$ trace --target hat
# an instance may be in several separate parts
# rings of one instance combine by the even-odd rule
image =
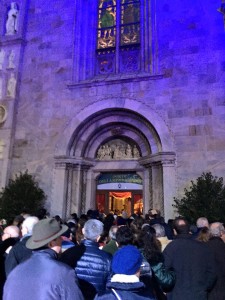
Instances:
[[[142,256],[139,250],[135,247],[131,245],[127,245],[116,251],[116,252],[113,257],[112,264],[112,269],[115,274],[135,275],[138,270],[139,270],[142,263]]]
[[[49,219],[44,219],[40,220],[37,224],[35,224],[33,228],[33,232],[32,236],[28,239],[26,243],[26,247],[29,249],[37,249],[42,247],[46,245],[51,241],[55,239],[65,232],[68,228],[66,225],[61,225],[53,218],[47,218]]]

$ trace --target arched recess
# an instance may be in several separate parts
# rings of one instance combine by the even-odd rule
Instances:
[[[60,138],[60,142],[56,148],[55,163],[53,195],[55,212],[65,217],[70,215],[70,213],[75,211],[79,213],[85,212],[90,208],[94,208],[95,203],[96,179],[101,172],[126,171],[135,171],[143,178],[144,186],[143,193],[145,211],[154,206],[162,211],[166,218],[172,217],[172,209],[171,205],[175,187],[175,154],[173,150],[173,140],[168,128],[160,117],[155,112],[145,108],[135,101],[129,101],[136,105],[131,105],[134,109],[126,107],[104,107],[100,110],[95,109],[102,106],[91,105],[81,112],[67,125]],[[100,146],[114,140],[129,141],[137,146],[142,157],[136,159],[116,160],[103,160],[99,161],[97,158],[97,151]],[[60,202],[59,197],[65,200]]]

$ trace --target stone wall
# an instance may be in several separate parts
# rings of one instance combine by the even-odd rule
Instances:
[[[54,168],[56,155],[68,156],[72,134],[78,125],[95,111],[108,108],[128,108],[137,112],[144,113],[156,129],[162,142],[163,151],[174,151],[176,155],[175,177],[175,190],[172,194],[168,191],[170,204],[173,196],[181,196],[185,187],[203,172],[211,171],[215,175],[224,177],[225,161],[225,88],[225,35],[223,17],[217,10],[222,5],[220,1],[203,0],[195,1],[169,1],[164,0],[156,1],[155,11],[157,24],[155,34],[156,72],[155,76],[147,76],[141,79],[133,78],[129,80],[118,79],[110,82],[105,79],[97,82],[90,81],[85,83],[74,84],[73,78],[74,62],[78,53],[74,53],[74,43],[79,42],[74,38],[76,5],[80,1],[55,1],[31,0],[27,8],[19,3],[21,9],[27,9],[27,15],[23,11],[25,26],[23,38],[24,45],[22,49],[12,45],[10,49],[14,49],[19,60],[18,65],[19,78],[15,110],[10,108],[11,102],[4,98],[0,104],[6,105],[9,112],[7,121],[0,128],[0,136],[11,141],[9,153],[0,159],[1,173],[2,186],[16,173],[27,170],[35,176],[48,196],[48,208],[53,211],[51,204],[55,195]],[[10,124],[10,132],[6,135],[8,122],[12,118],[15,125]],[[173,149],[167,149],[167,132],[169,143]],[[0,7],[4,13],[8,2]],[[96,32],[90,28],[90,34]],[[1,42],[2,48],[7,46]]]

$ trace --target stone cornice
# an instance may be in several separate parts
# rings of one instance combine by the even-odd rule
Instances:
[[[1,37],[0,42],[0,46],[3,47],[1,46],[16,45],[26,45],[27,41],[20,35],[21,36],[17,36],[13,35],[14,36],[5,36]]]
[[[60,157],[55,157],[55,167],[58,168],[71,169],[75,169],[79,167],[80,167],[83,169],[88,169],[93,166],[94,166],[94,164],[92,160],[81,158],[83,159],[71,158],[73,157],[68,157],[58,156]]]
[[[171,166],[175,165],[175,161],[176,157],[174,152],[161,152],[145,157],[139,159],[140,164],[145,167],[148,167],[156,165],[171,165]]]
[[[67,87],[70,89],[83,88],[87,88],[95,86],[100,86],[116,84],[127,83],[145,81],[153,80],[157,80],[165,78],[166,76],[162,74],[156,75],[145,74],[141,73],[143,74],[133,74],[129,76],[130,75],[117,75],[105,77],[96,77],[90,80],[88,80],[77,82],[72,82],[67,84]]]

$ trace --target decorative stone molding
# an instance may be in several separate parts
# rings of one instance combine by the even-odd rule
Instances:
[[[141,158],[139,162],[141,162],[139,163],[145,167],[147,167],[159,165],[175,165],[175,153],[173,152],[159,152],[159,153],[151,155],[148,157]]]
[[[3,157],[4,147],[6,146],[3,140],[1,138],[0,141],[0,159],[3,159],[4,155]]]
[[[69,157],[70,158],[66,157],[59,156],[61,157],[55,157],[55,166],[56,168],[71,169],[76,169],[79,165],[79,167],[82,166],[82,169],[88,169],[94,165],[93,161],[86,159],[77,159]]]
[[[5,106],[4,105],[0,105],[0,124],[4,123],[7,117],[7,111]]]

